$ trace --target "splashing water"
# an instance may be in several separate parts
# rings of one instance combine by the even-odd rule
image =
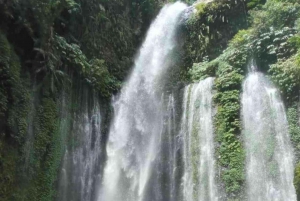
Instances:
[[[162,102],[162,90],[164,83],[164,76],[169,68],[172,64],[172,54],[176,47],[176,33],[180,16],[187,6],[182,3],[178,2],[176,3],[167,5],[163,8],[158,16],[151,26],[144,43],[136,60],[132,74],[121,92],[119,99],[114,103],[115,115],[111,126],[107,148],[107,163],[105,168],[103,182],[99,194],[99,201],[148,201],[163,200],[163,196],[160,190],[160,178],[157,163],[159,156],[161,145],[161,135],[163,131],[163,118],[164,108]]]
[[[184,201],[191,201],[195,200],[200,201],[214,201],[218,200],[217,187],[215,181],[215,171],[214,148],[213,123],[212,122],[212,88],[214,80],[213,78],[207,78],[207,79],[196,84],[190,85],[185,88],[184,103],[184,111],[182,119],[182,126],[181,131],[184,142],[184,165],[183,190]]]
[[[251,68],[252,72],[248,76],[243,85],[242,106],[242,112],[244,128],[244,138],[246,151],[247,191],[249,201],[296,201],[295,189],[293,185],[294,166],[293,159],[293,152],[289,137],[288,128],[288,123],[286,117],[284,105],[281,99],[278,91],[262,73],[255,72],[256,68]]]

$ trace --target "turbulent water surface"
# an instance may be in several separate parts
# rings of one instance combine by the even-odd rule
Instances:
[[[269,81],[263,74],[252,70],[245,81],[243,86],[242,105],[243,107],[242,112],[244,127],[244,137],[247,159],[246,166],[247,176],[246,174],[248,200],[253,201],[296,201],[295,190],[293,184],[294,169],[293,156],[293,152],[289,137],[287,120],[283,103],[280,97],[279,92]]]

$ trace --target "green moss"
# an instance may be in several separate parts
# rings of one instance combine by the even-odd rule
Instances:
[[[247,29],[249,30],[239,30],[239,32],[233,37],[234,38],[230,40],[229,45],[231,47],[240,47],[244,45],[249,42],[249,39],[251,32],[252,29]]]
[[[205,59],[211,60],[217,57],[225,48],[226,50],[227,43],[239,29],[246,28],[247,23],[246,20],[244,5],[244,2],[239,0],[237,1],[228,1],[216,0],[212,2],[207,4],[199,4],[199,11],[192,15],[188,21],[185,26],[186,34],[187,35],[184,48],[185,52],[184,64],[187,70],[191,67],[193,63],[205,62]]]
[[[251,53],[243,42],[243,45],[236,48],[233,45],[226,49],[223,54],[214,60],[209,62],[207,61],[200,64],[195,64],[190,72],[191,76],[193,80],[202,79],[208,76],[212,76],[216,77],[216,92],[214,98],[214,102],[217,108],[217,112],[215,116],[214,126],[216,131],[216,140],[218,144],[216,152],[216,157],[221,170],[221,175],[220,182],[223,182],[229,199],[242,199],[243,195],[243,190],[245,179],[244,160],[245,162],[245,152],[240,137],[241,130],[240,111],[241,107],[240,99],[241,87],[244,77],[244,73],[247,63],[247,61]]]
[[[295,170],[294,185],[296,190],[297,196],[297,200],[299,200],[300,198],[300,163],[298,163]]]
[[[28,196],[29,200],[37,200],[41,201],[52,200],[55,194],[54,187],[54,183],[57,177],[58,168],[61,160],[63,150],[61,150],[62,146],[61,145],[60,138],[58,130],[58,118],[57,103],[53,99],[49,98],[43,98],[40,106],[37,111],[37,117],[35,125],[34,145],[33,158],[34,156],[33,167],[36,172],[33,176],[33,181],[30,188]]]
[[[287,113],[287,117],[289,124],[289,132],[291,136],[291,140],[293,144],[297,161],[299,161],[300,159],[300,133],[299,116],[298,108],[297,104],[294,105],[288,108]]]
[[[222,170],[221,177],[226,187],[226,191],[232,198],[241,196],[245,178],[244,173],[244,163],[245,155],[243,147],[239,137],[240,129],[241,124],[239,119],[240,107],[240,100],[239,96],[240,92],[239,90],[233,90],[231,91],[227,91],[223,93],[218,92],[216,95],[215,102],[218,106],[218,109],[215,121],[216,132],[217,136],[217,140],[220,145],[217,149],[217,153],[219,164],[223,167]]]
[[[199,3],[195,5],[195,7],[197,11],[197,15],[201,15],[205,13],[205,8],[207,4],[205,3]]]
[[[28,83],[28,77],[22,77],[21,72],[21,66],[20,61],[16,54],[3,33],[0,30],[0,76],[1,80],[0,87],[0,121],[1,119],[0,128],[0,153],[1,151],[0,164],[1,168],[0,175],[1,180],[6,182],[0,182],[0,190],[1,188],[0,196],[1,200],[11,200],[12,193],[16,193],[13,190],[17,183],[18,170],[20,170],[19,164],[21,164],[23,147],[28,125],[27,116],[28,114],[30,97],[27,89]]]
[[[29,124],[31,119],[28,115],[34,115],[29,111],[35,108],[31,108],[32,99],[30,93],[30,82],[28,76],[23,74],[21,70],[21,63],[6,38],[4,34],[0,33],[0,50],[1,54],[0,61],[0,74],[1,80],[0,89],[1,99],[1,114],[4,120],[1,124],[0,143],[0,167],[1,171],[0,176],[0,199],[5,201],[12,200],[52,200],[55,194],[54,189],[54,183],[57,177],[57,173],[61,158],[62,148],[58,131],[58,113],[55,99],[46,96],[41,102],[39,107],[37,104],[37,113],[32,134],[28,133]],[[28,135],[35,135],[31,137]]]
[[[265,2],[266,4],[266,0],[249,0],[247,3],[247,7],[248,9],[252,9],[258,6],[260,6],[264,4]]]
[[[190,76],[192,80],[200,80],[204,79],[208,77],[215,76],[217,67],[219,63],[216,61],[211,62],[205,61],[204,62],[198,63],[194,63],[192,68],[189,71],[189,76]]]
[[[18,154],[17,148],[6,142],[4,138],[3,133],[1,133],[0,136],[0,199],[4,201],[11,201],[11,196],[14,192],[15,187],[16,183],[16,175],[17,163],[19,155]]]
[[[1,80],[7,80],[9,76],[8,67],[9,69],[9,63],[11,48],[9,43],[7,40],[5,35],[0,31],[0,63],[1,67],[0,70]],[[5,117],[5,114],[8,109],[8,93],[3,82],[1,83],[0,94],[0,117],[1,119]]]

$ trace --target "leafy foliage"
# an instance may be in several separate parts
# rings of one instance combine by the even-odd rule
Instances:
[[[133,63],[132,59],[138,46],[142,40],[142,37],[149,25],[151,21],[156,14],[162,0],[146,0],[142,1],[138,0],[121,1],[93,0],[89,1],[81,0],[76,0],[81,6],[81,12],[76,14],[69,21],[69,28],[72,35],[78,40],[83,52],[85,52],[87,57],[92,60],[95,57],[100,60],[104,60],[110,73],[114,77],[121,81],[125,79],[129,70]],[[74,37],[70,37],[71,40]]]
[[[60,163],[60,159],[62,156],[63,151],[58,130],[58,115],[57,106],[55,102],[50,98],[43,98],[41,105],[38,109],[37,113],[37,117],[35,125],[36,132],[34,137],[33,164],[33,169],[36,170],[35,177],[33,177],[33,187],[31,188],[28,196],[30,200],[42,200],[40,201],[52,200],[55,194],[54,187],[54,183],[56,180],[58,168]]]
[[[217,150],[217,157],[221,166],[221,177],[224,183],[229,199],[243,200],[244,170],[244,150],[240,138],[241,127],[240,116],[240,98],[241,84],[246,71],[247,61],[251,58],[255,58],[259,64],[260,71],[268,72],[273,80],[278,85],[287,101],[288,106],[298,100],[299,94],[299,52],[299,20],[299,3],[296,1],[275,1],[270,0],[264,5],[258,6],[259,1],[248,1],[247,6],[252,8],[256,4],[254,9],[250,11],[250,28],[240,31],[229,41],[228,48],[220,54],[217,58],[212,60],[214,54],[207,52],[201,54],[194,52],[199,58],[193,57],[192,62],[203,61],[199,63],[195,63],[189,71],[189,77],[194,81],[210,76],[216,76],[216,89],[215,102],[218,110],[215,119],[215,124],[217,139],[219,146]],[[297,110],[293,107],[288,110],[288,116],[290,124],[290,131],[294,145],[298,149],[299,128]],[[295,182],[295,187],[299,186],[298,171],[299,167],[296,171]],[[202,41],[203,46],[201,52],[203,52],[208,43]],[[275,169],[270,169],[270,174],[277,174]],[[198,40],[194,38],[194,43]],[[198,35],[202,32],[197,31]]]
[[[64,38],[56,35],[55,40],[56,42],[54,47],[57,51],[62,53],[61,60],[64,60],[64,63],[70,66],[77,68],[77,71],[81,72],[82,76],[97,90],[101,92],[102,96],[106,97],[110,97],[111,93],[119,89],[120,84],[108,71],[104,60],[94,59],[88,61],[87,57],[83,53],[78,45],[74,44],[68,44]]]
[[[260,34],[268,31],[270,27],[273,27],[273,29],[277,30],[281,29],[285,27],[293,27],[295,20],[299,17],[300,11],[300,4],[292,1],[282,1],[270,0],[264,5],[262,10],[254,10],[250,11],[252,22],[252,27],[255,27],[255,30],[256,34]]]
[[[93,0],[89,1],[77,0],[14,0],[12,1],[0,1],[0,32],[0,168],[0,200],[6,201],[17,200],[38,200],[46,201],[53,200],[56,195],[55,184],[62,156],[65,146],[61,135],[68,135],[59,131],[59,124],[63,117],[59,115],[58,109],[64,92],[69,93],[69,97],[80,99],[82,95],[78,95],[75,86],[84,86],[98,96],[107,106],[110,96],[120,88],[120,82],[126,77],[136,49],[140,42],[145,31],[160,5],[161,0],[149,0],[141,1],[137,0],[121,1]],[[64,108],[71,114],[69,118],[73,118],[76,113],[75,107]],[[102,121],[107,123],[107,118]],[[71,133],[70,128],[67,132]]]
[[[266,0],[252,0],[247,2],[247,7],[248,9],[252,9],[258,6],[261,6],[266,3]]]
[[[184,57],[184,61],[185,69],[189,69],[193,63],[203,62],[204,64],[206,60],[211,60],[217,57],[226,47],[229,40],[237,33],[239,29],[246,28],[247,23],[246,21],[247,17],[245,14],[245,8],[244,1],[228,1],[218,0],[205,4],[201,3],[196,5],[197,12],[193,13],[188,20],[185,26],[186,34],[186,41],[184,47],[185,53]]]
[[[205,8],[207,4],[205,3],[201,3],[201,2],[195,5],[196,10],[196,14],[199,15],[203,15],[205,11]]]
[[[203,79],[208,76],[212,76],[216,77],[216,93],[214,99],[214,101],[217,106],[217,113],[215,117],[216,139],[219,145],[217,148],[217,156],[219,164],[221,167],[221,180],[224,184],[227,192],[230,199],[240,199],[243,194],[242,190],[244,185],[245,176],[244,175],[244,163],[245,153],[239,135],[241,131],[240,112],[240,96],[241,84],[244,77],[244,70],[246,67],[247,61],[250,55],[247,48],[233,48],[237,43],[231,43],[230,47],[226,49],[222,55],[212,61],[208,61],[198,64],[194,64],[193,68],[190,70],[190,74],[193,80]]]
[[[245,68],[248,56],[247,53],[242,50],[232,50],[228,49],[224,55],[216,59],[220,61],[216,73],[217,78],[216,83],[217,92],[215,96],[215,102],[218,106],[218,110],[215,119],[215,123],[217,139],[220,145],[217,149],[219,163],[223,168],[222,175],[222,179],[225,184],[226,190],[230,198],[238,198],[242,195],[242,191],[244,183],[244,150],[239,135],[241,129],[240,116],[240,96],[241,84],[244,77],[243,74],[243,68]]]
[[[28,77],[21,77],[21,68],[20,61],[4,34],[0,31],[0,84],[0,101],[0,123],[0,171],[1,169],[0,178],[1,182],[0,183],[0,200],[11,200],[10,197],[13,193],[14,186],[16,185],[17,167],[22,159],[18,158],[20,152],[24,151],[24,144],[28,125],[27,118],[27,113],[28,115],[30,97],[27,89],[28,85]]]
[[[300,85],[300,55],[299,53],[286,60],[281,60],[277,63],[270,66],[270,70],[269,71],[271,75],[272,79],[279,87],[281,91],[281,92],[284,96],[289,102],[293,101],[297,101],[299,97]]]

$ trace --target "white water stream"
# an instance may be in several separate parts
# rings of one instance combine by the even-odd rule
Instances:
[[[296,201],[295,189],[293,185],[294,169],[293,152],[289,137],[288,126],[284,105],[280,97],[279,92],[262,73],[256,72],[254,66],[244,83],[243,87],[242,104],[243,107],[242,112],[244,127],[244,138],[246,151],[247,191],[249,201]]]
[[[169,4],[165,6],[152,24],[145,40],[135,61],[135,65],[132,73],[122,90],[118,99],[114,103],[115,114],[111,126],[107,148],[107,154],[108,156],[104,174],[103,182],[99,194],[99,201],[149,201],[162,200],[164,195],[162,195],[160,186],[161,180],[158,165],[161,147],[161,135],[163,131],[163,120],[164,110],[162,98],[163,94],[164,77],[172,63],[172,54],[176,47],[176,33],[179,19],[186,6],[185,4],[178,2],[173,4]]]
[[[214,82],[214,78],[208,78],[196,84],[189,85],[185,88],[184,103],[184,107],[181,131],[184,143],[184,166],[183,189],[184,201],[218,201],[218,192],[215,180],[215,170],[214,147],[214,136],[212,110],[212,87]]]

